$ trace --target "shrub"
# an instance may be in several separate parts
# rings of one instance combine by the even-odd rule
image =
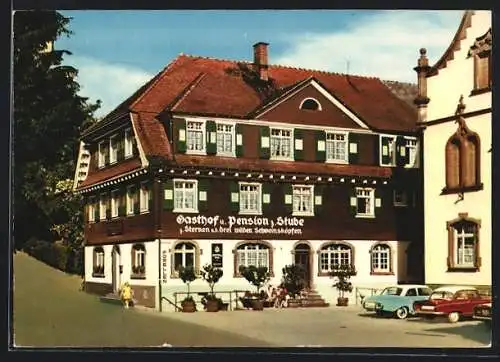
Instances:
[[[185,267],[181,266],[179,270],[179,276],[183,282],[187,285],[187,295],[185,299],[183,300],[189,301],[187,300],[192,301],[193,299],[190,295],[190,283],[196,279],[195,269],[191,266]]]
[[[247,267],[245,266],[240,266],[239,271],[242,276],[251,284],[257,288],[257,294],[259,293],[260,289],[265,283],[269,281],[270,278],[270,274],[267,267],[257,267],[252,265]]]
[[[286,265],[282,270],[283,274],[282,281],[282,285],[288,292],[292,297],[296,297],[305,286],[304,274],[305,272],[304,268],[300,265],[296,264],[292,264],[290,265]]]
[[[337,282],[333,285],[339,292],[341,298],[344,298],[344,292],[351,292],[353,288],[352,284],[350,281],[350,277],[356,275],[357,273],[353,265],[340,264],[342,265],[335,265],[333,269],[330,273],[331,277],[337,278]]]
[[[214,292],[213,290],[215,285],[220,279],[223,275],[223,273],[222,269],[214,267],[213,265],[209,264],[207,264],[202,268],[201,273],[202,278],[209,284],[211,298],[215,298]]]

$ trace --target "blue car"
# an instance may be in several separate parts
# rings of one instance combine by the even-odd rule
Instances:
[[[378,315],[390,314],[397,317],[399,319],[405,319],[410,315],[414,315],[413,303],[416,301],[427,300],[432,293],[432,289],[424,285],[398,285],[387,287],[379,294],[370,296],[364,299],[362,304],[364,309],[371,312],[374,311]]]

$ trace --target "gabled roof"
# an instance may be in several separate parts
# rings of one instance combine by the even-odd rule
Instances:
[[[416,130],[416,109],[398,97],[378,78],[349,75],[275,65],[270,65],[268,69],[269,81],[260,81],[252,63],[183,55],[179,55],[177,58],[97,124],[96,129],[104,122],[112,122],[128,112],[132,113],[139,140],[144,147],[145,156],[172,157],[166,129],[159,119],[159,115],[166,111],[181,115],[215,116],[250,119],[255,112],[282,95],[298,87],[309,79],[315,79],[330,94],[363,121],[370,128],[377,131],[398,132],[410,132]]]

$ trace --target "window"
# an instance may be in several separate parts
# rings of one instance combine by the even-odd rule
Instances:
[[[217,123],[217,154],[223,154],[232,155],[234,152],[234,145],[233,136],[234,126],[229,124],[221,124]]]
[[[127,215],[131,215],[135,213],[135,210],[136,206],[139,202],[139,195],[137,191],[136,190],[135,186],[129,186],[127,189]]]
[[[140,190],[140,212],[142,213],[149,212],[149,202],[151,197],[150,192],[151,192],[149,184],[144,182],[145,183],[141,183]]]
[[[110,163],[114,163],[117,162],[118,158],[118,137],[117,135],[113,135],[110,139]]]
[[[391,251],[389,246],[385,244],[378,244],[371,249],[371,274],[377,274],[382,273],[384,274],[392,272],[391,263]]]
[[[100,220],[104,220],[106,219],[108,204],[108,198],[107,194],[101,194],[100,199],[100,206],[99,204],[100,210]]]
[[[488,53],[479,54],[474,57],[475,77],[474,85],[474,89],[477,90],[489,89],[491,86],[492,75],[491,70],[491,52],[486,52]]]
[[[121,202],[120,197],[119,190],[113,190],[111,193],[111,217],[114,218],[118,217],[119,216],[120,200]]]
[[[375,213],[374,206],[375,200],[374,189],[370,188],[356,188],[356,217],[374,217]]]
[[[146,270],[146,265],[145,261],[146,253],[145,246],[142,244],[135,244],[132,248],[132,258],[131,262],[132,266],[132,277],[135,278],[139,277],[140,278],[144,278]]]
[[[292,130],[276,129],[271,129],[270,142],[271,140],[270,148],[271,158],[280,159],[290,159],[293,157],[292,150]]]
[[[293,185],[293,215],[314,215],[314,207],[313,203],[314,195],[313,186],[303,185]]]
[[[196,248],[194,244],[186,242],[187,243],[180,243],[175,246],[174,253],[174,262],[173,264],[174,272],[178,272],[181,267],[191,267],[196,268],[195,260],[196,254]]]
[[[400,296],[403,290],[402,288],[396,287],[387,287],[382,291],[380,295],[387,295]]]
[[[99,221],[95,219],[95,214],[96,208],[95,199],[94,197],[90,197],[88,201],[88,210],[87,208],[88,215],[87,213],[88,221],[89,223]]]
[[[342,163],[348,163],[348,154],[347,150],[348,140],[348,135],[345,133],[326,133],[326,160],[331,162]]]
[[[300,109],[312,110],[316,111],[317,110],[321,110],[321,106],[319,102],[317,100],[310,98],[305,98],[307,99],[303,100],[300,106]]]
[[[406,295],[407,296],[417,296],[417,292],[415,288],[411,288],[407,290]]]
[[[393,200],[394,206],[399,207],[405,207],[408,205],[407,200],[407,192],[404,190],[399,189],[395,189],[394,191],[393,189]]]
[[[458,219],[448,223],[449,243],[449,250],[448,265],[450,270],[457,269],[478,269],[480,265],[479,250],[479,235],[478,231],[480,224],[479,220],[472,219],[467,217],[466,214],[460,214]]]
[[[261,214],[261,185],[256,183],[243,183],[243,182],[239,184],[239,204],[241,214]]]
[[[133,143],[134,137],[133,133],[131,129],[127,129],[126,131],[125,129],[125,135],[124,150],[124,154],[125,158],[128,158],[133,156]]]
[[[187,130],[187,151],[201,152],[205,151],[204,130],[204,123],[200,121],[188,121],[186,126]]]
[[[107,146],[105,141],[101,141],[98,145],[98,167],[101,168],[105,166],[106,158]]]
[[[396,166],[396,136],[380,136],[380,166]]]
[[[174,180],[174,212],[198,212],[197,201],[197,180]]]
[[[417,139],[413,138],[405,138],[406,144],[406,150],[408,153],[408,161],[407,166],[410,167],[415,167],[417,164],[417,156],[418,148],[417,150],[418,143]]]
[[[418,292],[418,295],[421,296],[430,296],[432,293],[432,289],[428,288],[417,288]]]
[[[320,265],[319,266],[320,276],[321,274],[325,275],[332,270],[337,266],[344,265],[353,265],[352,250],[350,246],[343,244],[331,244],[324,247],[320,250],[319,261]]]
[[[270,272],[270,255],[269,246],[262,244],[244,244],[236,248],[236,273],[239,274],[239,270],[240,266],[246,266],[267,267]]]
[[[104,261],[105,263],[104,254],[104,249],[101,247],[95,247],[93,250],[93,272],[92,276],[95,277],[104,277]]]

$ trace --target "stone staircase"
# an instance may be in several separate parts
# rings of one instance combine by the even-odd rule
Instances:
[[[107,294],[99,297],[100,301],[106,303],[114,304],[118,305],[123,306],[123,303],[118,293],[109,293]],[[133,307],[136,303],[136,301],[134,299],[130,305],[130,307]]]
[[[307,290],[302,293],[302,297],[300,300],[300,307],[329,307],[330,304],[326,302],[320,294],[314,289],[310,289],[308,290]]]

